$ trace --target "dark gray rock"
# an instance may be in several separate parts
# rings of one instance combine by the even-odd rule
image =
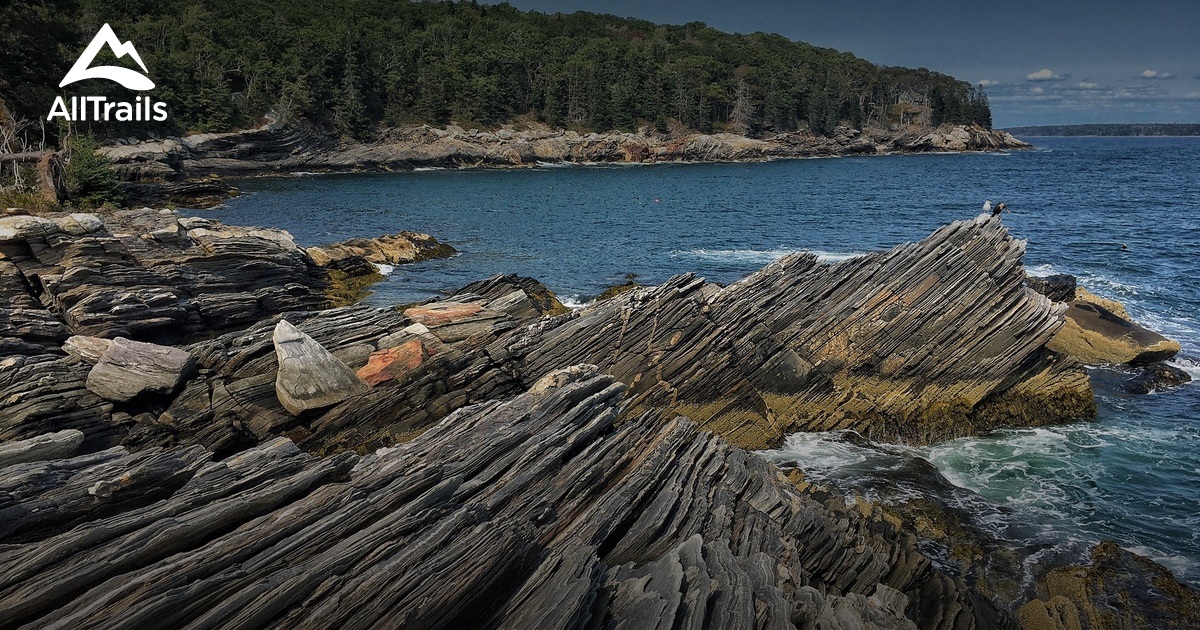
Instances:
[[[1027,280],[1027,284],[1030,288],[1056,302],[1072,302],[1076,296],[1077,281],[1074,276],[1067,274],[1056,274],[1042,277],[1030,276]]]
[[[1011,619],[982,600],[960,579],[940,573],[909,536],[846,509],[841,499],[822,504],[801,493],[769,463],[697,430],[693,423],[651,412],[619,422],[626,387],[590,368],[552,374],[530,394],[462,409],[409,443],[364,458],[348,453],[317,460],[285,440],[275,439],[219,462],[207,462],[191,449],[154,449],[129,456],[118,451],[0,471],[0,488],[25,488],[13,504],[37,508],[4,520],[18,528],[0,551],[0,615],[14,625],[258,627],[779,627],[848,627],[865,620],[886,628],[1013,628]],[[138,482],[122,486],[104,485],[125,470],[145,470]],[[89,508],[81,493],[93,489],[108,502],[102,509]],[[56,516],[73,528],[47,527]]]
[[[118,336],[101,355],[95,366],[89,371],[86,382],[87,388],[102,398],[116,402],[127,402],[145,394],[172,394],[177,391],[182,383],[194,373],[195,365],[194,359],[188,351],[177,348],[129,340]]]

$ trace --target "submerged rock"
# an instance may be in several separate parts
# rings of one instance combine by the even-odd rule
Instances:
[[[285,320],[281,320],[276,326],[272,337],[278,364],[275,388],[279,401],[290,414],[298,415],[308,410],[327,408],[367,390],[367,385],[344,363],[310,337]]]
[[[1136,394],[1145,394],[1192,382],[1192,377],[1188,372],[1180,368],[1164,362],[1157,362],[1138,367],[1140,367],[1138,374],[1127,382],[1127,391]]]
[[[128,340],[118,336],[108,347],[88,374],[86,384],[88,389],[105,399],[117,402],[126,402],[144,394],[173,394],[195,369],[194,357],[186,351],[178,348]]]

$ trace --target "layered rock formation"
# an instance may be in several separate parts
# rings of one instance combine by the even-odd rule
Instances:
[[[651,412],[618,423],[625,386],[587,366],[551,373],[522,396],[463,409],[411,442],[364,458],[350,453],[315,459],[280,437],[218,462],[200,447],[154,448],[131,454],[121,448],[0,468],[0,542],[0,615],[10,625],[52,626],[425,627],[598,628],[633,624],[641,627],[1014,628],[1012,621],[958,579],[938,571],[912,539],[880,521],[861,517],[835,500],[822,504],[803,494],[766,461],[703,434],[691,422]]]
[[[182,178],[302,171],[394,170],[423,166],[497,166],[532,165],[541,162],[582,162],[726,161],[825,156],[942,151],[978,151],[1028,148],[1027,144],[1002,131],[972,126],[945,125],[935,129],[838,128],[829,138],[796,131],[757,139],[729,133],[670,135],[646,132],[585,134],[536,126],[522,130],[507,128],[494,131],[465,130],[452,124],[443,130],[426,125],[394,128],[374,142],[362,143],[338,137],[330,133],[268,125],[254,130],[118,144],[101,149],[114,163],[133,195],[152,194],[155,187],[162,186],[164,196],[184,193]],[[212,179],[195,182],[205,198],[212,196]]]
[[[2,280],[0,385],[0,617],[9,625],[118,625],[611,627],[629,624],[671,627],[1012,628],[1005,608],[1019,589],[1004,560],[951,563],[930,557],[906,529],[954,545],[918,525],[922,514],[847,507],[845,495],[810,489],[736,446],[761,448],[796,430],[852,429],[879,441],[929,442],[1007,426],[1062,422],[1089,416],[1095,406],[1083,366],[1049,348],[1069,309],[1026,286],[1020,242],[988,216],[945,226],[924,240],[830,265],[807,253],[789,256],[726,288],[686,274],[571,312],[532,279],[499,275],[402,311],[359,306],[322,310],[323,270],[283,233],[235,228],[162,214],[130,213],[97,223],[86,215],[0,222]],[[1147,582],[1171,587],[1172,606],[1190,606],[1195,593],[1144,567],[1118,578],[1046,585],[1045,604],[1020,610],[1028,623],[1075,617],[1146,620],[1161,600],[1119,599]],[[169,350],[132,345],[153,357],[130,366],[131,343],[192,342]],[[303,278],[291,299],[272,297],[287,278]],[[224,305],[234,317],[205,319],[204,309]]]
[[[117,213],[102,220],[90,214],[59,215],[54,217],[18,216],[0,218],[0,289],[6,296],[4,346],[15,350],[23,344],[33,352],[46,342],[65,340],[69,333],[106,337],[123,336],[134,340],[173,343],[246,325],[277,312],[318,308],[324,304],[325,277],[285,231],[224,226],[208,219],[181,218],[172,213],[134,210]]]
[[[685,274],[656,287],[640,288],[571,314],[543,317],[526,293],[501,276],[447,299],[408,308],[402,313],[357,307],[288,319],[376,386],[368,392],[298,421],[279,406],[273,388],[277,367],[269,336],[273,320],[190,347],[206,377],[189,385],[158,420],[137,429],[146,445],[198,441],[214,449],[240,448],[275,435],[290,435],[304,448],[318,453],[379,448],[406,439],[458,408],[525,390],[551,371],[582,362],[597,365],[627,385],[634,410],[664,409],[687,416],[743,448],[762,448],[779,443],[785,434],[801,430],[853,429],[877,441],[923,443],[979,433],[998,427],[1058,423],[1089,417],[1095,409],[1088,378],[1081,365],[1045,347],[1061,325],[1065,308],[1023,286],[1022,246],[997,221],[983,217],[944,227],[923,241],[828,266],[809,254],[792,255],[725,289]],[[386,378],[374,378],[398,361]]]

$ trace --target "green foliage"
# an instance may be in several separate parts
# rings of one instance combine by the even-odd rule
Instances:
[[[191,2],[153,2],[149,0],[77,0],[75,39],[84,40],[107,20],[122,39],[135,42],[157,85],[154,96],[167,102],[171,117],[166,131],[222,131],[259,124],[269,112],[290,123],[332,129],[357,138],[370,137],[381,125],[420,122],[492,126],[524,118],[582,130],[631,129],[648,124],[661,131],[673,121],[695,130],[727,129],[750,133],[790,131],[806,127],[826,134],[842,121],[852,124],[930,124],[929,95],[942,94],[941,120],[986,123],[991,114],[966,83],[923,69],[880,67],[849,54],[791,41],[779,35],[723,33],[699,23],[671,26],[592,13],[548,14],[469,2],[410,2],[402,0],[345,0],[337,2],[258,0],[198,0]],[[78,54],[83,43],[64,44],[37,79],[43,83]],[[9,0],[25,7],[50,6],[49,0]],[[902,122],[894,112],[900,109],[910,112]]]
[[[64,177],[67,199],[72,205],[88,208],[94,208],[108,203],[120,205],[123,199],[117,176],[109,159],[96,153],[99,146],[95,139],[89,136],[71,135],[66,142],[67,159],[64,171]]]

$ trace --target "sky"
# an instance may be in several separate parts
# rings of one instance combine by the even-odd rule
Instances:
[[[590,11],[675,24],[700,21],[723,31],[746,33],[760,31],[779,33],[792,39],[851,52],[877,64],[930,68],[982,86],[990,97],[995,127],[1114,122],[1200,122],[1200,0],[1076,0],[995,0],[988,2],[933,0],[835,0],[831,1],[731,0],[508,0],[514,7],[550,12]]]

